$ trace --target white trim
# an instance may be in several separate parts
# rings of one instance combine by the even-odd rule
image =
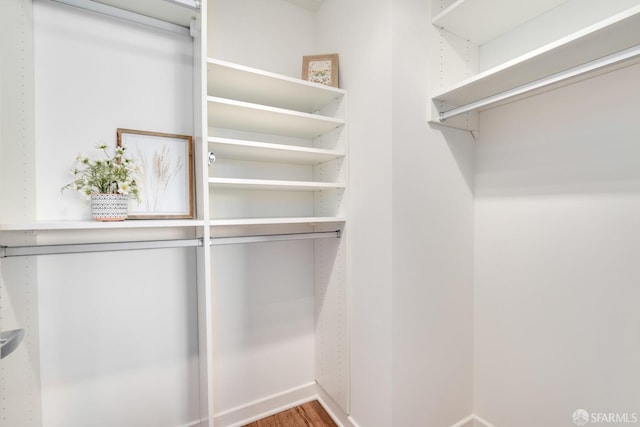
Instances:
[[[470,415],[457,422],[449,427],[473,427],[468,423],[474,422],[482,424],[482,426],[487,427],[496,427],[489,422],[475,414],[470,414]],[[473,424],[474,427],[480,427],[476,425],[478,424]]]
[[[334,400],[322,387],[319,383],[316,386],[318,394],[318,400],[321,405],[337,425],[341,427],[357,427],[352,421],[350,417]]]
[[[463,419],[450,426],[451,427],[462,427],[466,426],[469,422],[474,421],[475,417],[472,413],[471,415],[470,415]]]
[[[193,421],[186,424],[183,424],[177,427],[199,427],[204,425],[203,423],[207,420],[195,420],[197,421]]]
[[[247,424],[314,400],[318,400],[319,402],[339,427],[359,427],[351,419],[316,382],[312,382],[245,404],[215,414],[214,419],[214,425],[217,427],[240,427]]]
[[[495,427],[495,426],[491,424],[487,421],[480,417],[476,415],[474,415],[474,420],[481,423],[482,424],[486,427]]]
[[[239,427],[262,418],[266,417],[291,408],[298,405],[314,400],[317,396],[316,383],[312,382],[273,395],[214,414],[214,424],[218,427]]]

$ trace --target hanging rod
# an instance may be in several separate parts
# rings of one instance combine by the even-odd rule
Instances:
[[[0,258],[27,256],[61,254],[70,254],[132,250],[173,248],[200,247],[204,244],[202,237],[192,239],[178,239],[124,242],[112,242],[69,244],[10,246],[0,246]],[[216,237],[210,238],[210,245],[221,245],[255,243],[278,241],[331,238],[341,238],[341,230],[334,231],[316,232],[281,234]]]
[[[98,2],[90,0],[51,0],[59,3],[80,8],[105,15],[159,29],[183,35],[190,36],[190,29],[187,27],[148,16]],[[199,2],[185,1],[175,1],[165,0],[171,3],[179,4],[186,7],[189,4],[193,4],[192,8],[197,9],[199,6]]]
[[[221,237],[215,237],[211,238],[211,245],[219,245],[238,244],[267,242],[278,241],[301,240],[309,239],[332,238],[341,238],[341,230],[335,230],[333,231],[299,233],[281,234],[259,235],[243,236]]]
[[[0,258],[23,256],[58,254],[71,254],[95,252],[103,252],[127,250],[157,249],[166,248],[195,247],[202,246],[202,239],[173,239],[169,240],[138,241],[124,242],[113,242],[70,244],[42,245],[22,246],[0,246]]]
[[[440,122],[450,118],[503,101],[541,89],[566,80],[578,78],[582,76],[586,78],[585,74],[601,71],[606,71],[605,68],[623,64],[625,62],[635,59],[640,56],[640,45],[631,47],[563,71],[505,91],[453,109],[439,113]]]

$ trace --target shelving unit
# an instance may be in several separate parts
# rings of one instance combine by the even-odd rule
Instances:
[[[315,320],[314,381],[345,414],[349,412],[348,336],[346,247],[347,243],[347,169],[346,94],[343,90],[215,59],[207,59],[208,149],[217,159],[209,167],[210,230],[212,236],[220,238],[243,236],[279,235],[289,239],[314,237],[309,258],[298,260],[313,271],[313,277],[295,280],[312,280],[314,288],[314,309],[304,314]],[[247,403],[242,409],[222,408],[220,414],[215,414],[215,423],[222,425],[238,425],[249,416],[260,414],[262,404]],[[230,262],[216,266],[212,281],[214,292],[224,293],[229,288]],[[257,298],[251,288],[263,281],[248,277],[241,287],[247,289],[244,298],[251,300]],[[251,338],[247,337],[247,346],[232,349],[241,358],[255,356],[255,349],[250,344]],[[279,257],[270,262],[282,263],[282,269],[287,269],[287,258],[295,259],[296,254],[281,252]],[[272,393],[284,393],[293,403],[302,397],[281,389],[274,382]],[[233,307],[234,301],[219,301],[222,312],[230,306],[239,311],[251,309],[242,304]],[[238,248],[240,255],[249,259],[254,248]],[[228,355],[229,349],[225,347],[225,337],[218,347],[219,354]],[[299,384],[300,390],[309,390],[308,399],[315,393],[308,385]],[[262,269],[259,274],[272,274],[271,267]],[[274,351],[282,351],[280,344],[274,343]],[[288,251],[297,251],[301,247],[289,246]],[[272,402],[276,407],[284,404]]]
[[[211,398],[210,277],[205,260],[209,260],[208,227],[201,207],[195,220],[130,220],[106,223],[80,219],[87,213],[80,204],[57,209],[56,202],[36,202],[38,190],[53,184],[68,166],[59,161],[77,154],[72,142],[65,141],[61,156],[39,165],[38,159],[45,150],[51,129],[34,119],[38,105],[48,118],[59,117],[62,124],[73,115],[85,123],[81,132],[68,131],[69,140],[83,140],[88,151],[96,142],[91,138],[103,131],[86,119],[89,115],[100,116],[105,129],[111,129],[114,137],[118,122],[147,123],[151,131],[161,121],[168,131],[193,129],[194,140],[203,133],[198,118],[203,109],[200,96],[193,95],[190,82],[204,81],[204,66],[197,52],[204,49],[201,9],[206,14],[206,1],[199,9],[194,1],[135,0],[63,0],[40,2],[21,0],[8,2],[0,15],[3,32],[13,37],[1,46],[4,67],[2,71],[2,178],[10,177],[14,184],[1,186],[0,251],[2,278],[0,289],[2,401],[0,407],[4,424],[37,427],[43,424],[69,423],[92,424],[87,418],[113,424],[92,405],[85,405],[71,417],[62,407],[74,403],[50,388],[49,378],[62,374],[72,392],[97,402],[113,414],[124,413],[125,424],[133,419],[147,425],[153,416],[178,424],[213,425]],[[107,62],[119,57],[118,35],[130,39],[136,54],[117,62],[127,69],[127,82],[141,90],[147,83],[158,97],[172,99],[179,107],[166,103],[167,119],[145,121],[140,118],[161,115],[148,99],[127,110],[107,107],[100,112],[88,107],[78,115],[67,113],[71,105],[90,104],[81,92],[71,92],[60,104],[60,111],[50,111],[46,100],[56,98],[50,91],[60,75],[74,75],[75,67],[46,67],[48,56],[34,51],[34,38],[52,21],[70,41],[82,37],[82,47],[94,51]],[[104,398],[109,385],[100,384],[102,360],[122,366],[113,352],[96,352],[86,369],[78,366],[87,361],[82,352],[87,341],[108,347],[110,343],[135,339],[135,333],[151,336],[147,322],[139,322],[140,308],[148,302],[143,314],[176,339],[169,348],[157,340],[130,347],[126,357],[137,359],[141,368],[148,360],[170,354],[170,361],[150,380],[139,381],[137,369],[116,372],[130,390],[147,388],[166,404],[166,413],[180,406],[180,415],[172,418],[160,413],[149,415],[119,410],[129,399],[120,391]],[[127,104],[135,97],[116,76],[78,72],[87,86],[106,88],[99,102],[103,105],[115,98]],[[38,63],[55,77],[39,86],[42,91],[33,92],[39,69],[33,67]],[[56,53],[62,56],[76,49],[58,44],[60,31],[45,39],[61,49]],[[202,137],[193,150],[195,163],[204,165]],[[194,178],[197,189],[207,186],[201,167]],[[148,284],[154,288],[150,299],[133,289]],[[109,326],[103,329],[97,311],[110,312]],[[113,281],[116,286],[100,287],[113,271],[122,275]],[[157,75],[149,77],[140,70],[153,61]],[[46,403],[60,408],[64,415],[42,411]],[[49,291],[62,296],[56,304],[44,296]],[[46,362],[64,352],[63,364]],[[172,85],[157,83],[170,73]],[[75,382],[80,369],[84,374],[82,384]],[[86,58],[83,65],[93,66],[94,58]],[[113,297],[119,301],[113,306],[105,301]],[[66,317],[51,312],[50,307],[65,313]],[[94,296],[99,310],[90,309]],[[124,306],[130,303],[137,308],[129,312]],[[176,276],[158,274],[161,268]],[[106,271],[96,280],[95,271]],[[74,273],[62,266],[74,265]],[[99,38],[90,38],[94,28]],[[69,291],[77,283],[79,292]],[[52,341],[48,333],[60,335]],[[139,274],[152,273],[141,280]],[[135,267],[127,261],[137,259]],[[189,300],[189,308],[180,304]]]
[[[635,6],[518,57],[436,91],[432,98],[431,122],[478,131],[477,123],[473,119],[456,120],[456,116],[474,112],[577,81],[640,62],[640,40],[636,29],[640,27],[640,6]],[[461,26],[459,36],[483,42],[498,33],[484,34],[481,29],[472,34],[472,26],[466,27],[465,19],[475,20],[472,4],[485,10],[491,6],[491,0],[480,2],[459,1],[434,19],[434,24],[452,30]],[[531,18],[532,14],[541,12],[542,2],[534,8],[527,9],[528,13],[506,21],[497,27],[504,31],[520,24],[524,18]],[[549,1],[546,7],[553,7],[557,2]],[[523,6],[520,2],[513,2],[513,7]]]
[[[208,181],[214,206],[217,190],[233,191],[230,197],[251,197],[248,191],[310,192],[314,194],[315,205],[324,205],[323,213],[312,207],[319,218],[330,218],[335,223],[339,216],[343,221],[341,198],[329,193],[345,190],[344,176],[346,149],[345,136],[341,131],[345,124],[342,105],[345,94],[343,90],[215,59],[208,59],[208,90],[209,148],[218,160],[210,167],[212,174]],[[287,179],[255,179],[250,172],[263,164],[288,165],[308,167],[313,180]],[[234,176],[217,176],[217,163],[243,162]],[[298,224],[305,218],[308,223],[318,223],[314,217],[302,217],[294,214],[290,218],[286,217],[275,220],[280,224]],[[234,218],[236,225],[244,224],[245,218]],[[305,202],[291,200],[292,206]],[[336,216],[326,216],[327,210]],[[258,220],[266,225],[270,221]],[[256,220],[250,220],[251,224],[256,224]],[[245,173],[246,177],[236,175]],[[213,216],[212,221],[220,219]],[[260,210],[259,206],[251,211]]]

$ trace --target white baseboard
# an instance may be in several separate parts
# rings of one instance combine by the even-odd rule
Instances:
[[[198,421],[193,421],[189,423],[178,426],[179,427],[201,427],[205,426],[205,421],[207,420],[196,420]]]
[[[238,427],[275,414],[307,402],[314,400],[318,400],[335,422],[341,427],[355,427],[349,420],[347,415],[333,400],[315,381],[268,397],[215,414],[214,419],[214,425],[217,427]]]
[[[487,421],[480,417],[476,415],[474,415],[474,421],[476,421],[476,427],[496,427]]]
[[[451,427],[496,427],[491,424],[482,418],[474,414],[472,414],[450,426]]]
[[[316,384],[318,400],[325,410],[330,416],[338,426],[343,427],[359,427],[354,424],[351,418],[331,397],[319,384]]]

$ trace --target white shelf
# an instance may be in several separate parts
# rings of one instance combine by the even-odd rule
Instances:
[[[280,191],[315,191],[341,189],[345,188],[344,184],[333,182],[294,181],[276,180],[248,179],[230,178],[220,178],[214,177],[209,179],[209,183],[211,187],[219,189],[249,190]]]
[[[577,32],[463,81],[433,96],[433,102],[448,105],[447,109],[474,103],[479,101],[576,67],[595,61],[610,54],[632,48],[640,43],[638,32],[640,25],[640,6],[636,6]],[[640,60],[636,57],[595,69],[596,74],[631,64]],[[486,108],[495,104],[487,103],[476,109]],[[576,77],[567,78],[564,84],[572,82]],[[562,84],[564,80],[558,79],[554,84]],[[586,78],[590,75],[580,75],[576,78]]]
[[[303,112],[312,113],[343,97],[346,91],[340,89],[252,68],[215,59],[208,59],[208,95],[299,111]]]
[[[482,44],[517,27],[527,21],[562,3],[567,0],[532,0],[523,1],[511,0],[507,1],[501,0],[458,0],[438,14],[432,20],[433,25],[457,35],[478,45]]]
[[[39,221],[31,223],[22,223],[0,224],[0,231],[42,231],[65,230],[90,230],[113,229],[137,229],[160,228],[177,228],[196,227],[204,225],[204,221],[200,220],[130,220],[120,221],[102,222],[90,220],[84,221]]]
[[[209,96],[208,101],[208,126],[252,132],[307,138],[314,138],[345,125],[343,120],[319,115],[300,112],[256,104]]]
[[[330,150],[278,144],[214,137],[209,137],[208,140],[210,148],[217,158],[222,158],[251,161],[287,163],[314,165],[345,156],[344,152],[336,150]]]
[[[210,225],[213,227],[238,226],[252,226],[275,225],[293,225],[304,224],[313,225],[320,224],[343,223],[347,220],[343,217],[288,217],[286,218],[253,218],[231,219],[215,219],[210,221]]]

